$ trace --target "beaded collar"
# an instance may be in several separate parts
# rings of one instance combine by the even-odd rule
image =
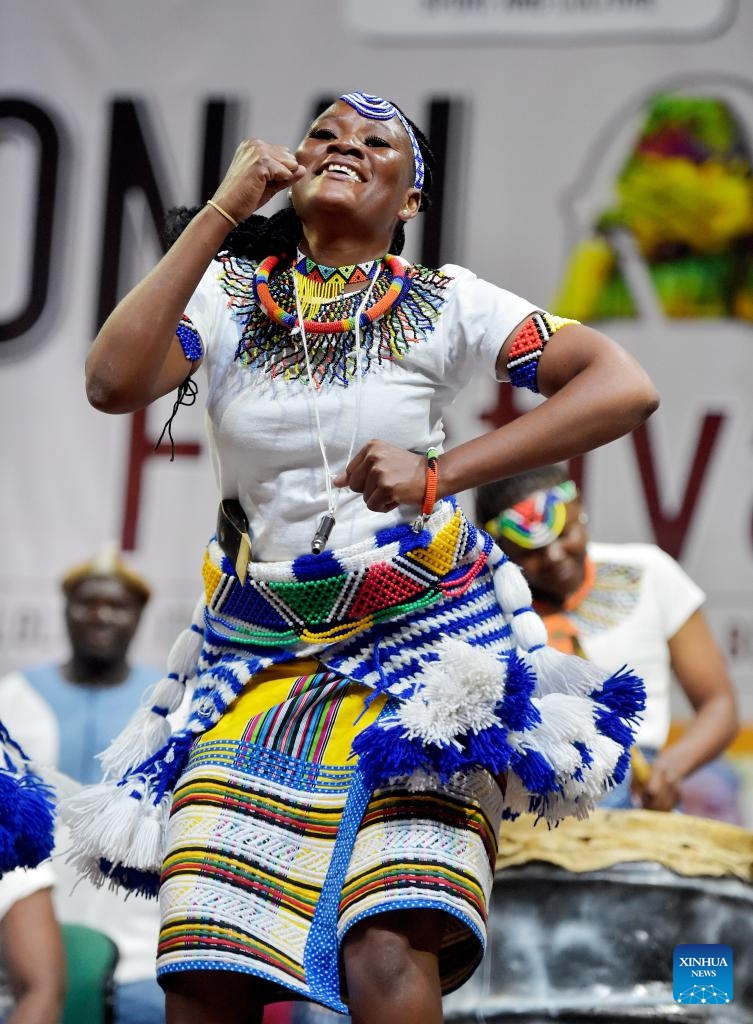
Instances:
[[[401,302],[410,288],[411,281],[406,267],[399,258],[388,254],[382,260],[392,275],[392,280],[386,293],[360,314],[359,326],[364,327],[381,317],[393,307]],[[286,310],[274,299],[269,287],[270,276],[281,260],[279,256],[270,256],[259,264],[254,275],[252,285],[254,296],[268,317],[272,320],[292,330],[299,326],[297,313]],[[355,317],[348,317],[335,321],[304,319],[302,327],[308,334],[338,334],[352,331],[356,325]]]
[[[357,284],[364,284],[375,276],[379,268],[380,260],[374,260],[347,266],[333,267],[319,264],[313,259],[298,251],[293,267],[295,273],[317,287],[320,291],[323,298],[329,299],[334,298],[341,294],[348,285]]]
[[[253,286],[256,263],[240,257],[223,254],[218,258],[221,268],[218,279],[241,331],[236,357],[240,362],[269,376],[288,380],[309,379],[298,337],[288,326],[268,316],[255,297]],[[364,327],[364,371],[404,358],[412,346],[429,340],[453,279],[439,270],[413,265],[407,271],[411,285],[403,300],[386,314]],[[355,375],[354,345],[356,332],[351,330],[343,333],[311,333],[310,350],[315,385],[327,383],[346,387]],[[268,282],[274,300],[285,309],[295,309],[292,265],[278,269]],[[346,292],[327,306],[333,321],[346,320],[353,322],[358,307],[360,292]],[[373,300],[381,299],[390,288],[389,274],[380,274],[374,282]]]

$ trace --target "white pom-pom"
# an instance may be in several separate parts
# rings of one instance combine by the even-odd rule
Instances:
[[[497,600],[504,613],[511,616],[517,609],[530,607],[532,599],[531,591],[520,568],[507,559],[496,570],[494,574],[494,584]]]
[[[528,651],[535,647],[546,645],[548,638],[546,628],[542,620],[533,610],[522,613],[513,617],[510,624],[516,644],[524,650]]]
[[[410,738],[419,737],[426,742],[447,743],[464,733],[489,727],[497,722],[495,708],[504,695],[506,665],[491,654],[480,648],[475,648],[462,641],[447,638],[438,645],[439,660],[428,663],[423,673],[422,684],[415,694],[401,703],[396,716]]]

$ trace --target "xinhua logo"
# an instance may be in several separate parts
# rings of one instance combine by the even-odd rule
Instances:
[[[673,994],[676,1002],[682,1004],[722,1004],[731,1003],[733,996],[733,951],[729,946],[718,944],[682,944],[674,948],[673,963]]]

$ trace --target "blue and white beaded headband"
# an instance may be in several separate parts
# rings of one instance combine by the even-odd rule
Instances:
[[[399,109],[388,101],[374,95],[362,92],[340,95],[339,99],[347,103],[352,107],[362,116],[369,119],[385,121],[397,117],[405,129],[411,144],[414,156],[415,174],[414,187],[422,190],[425,174],[424,161],[414,131],[405,117]]]

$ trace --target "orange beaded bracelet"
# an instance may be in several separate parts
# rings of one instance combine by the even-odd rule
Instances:
[[[413,524],[413,530],[420,533],[433,511],[436,498],[438,478],[438,463],[439,453],[438,449],[432,447],[427,450],[427,465],[425,493],[420,513]]]

